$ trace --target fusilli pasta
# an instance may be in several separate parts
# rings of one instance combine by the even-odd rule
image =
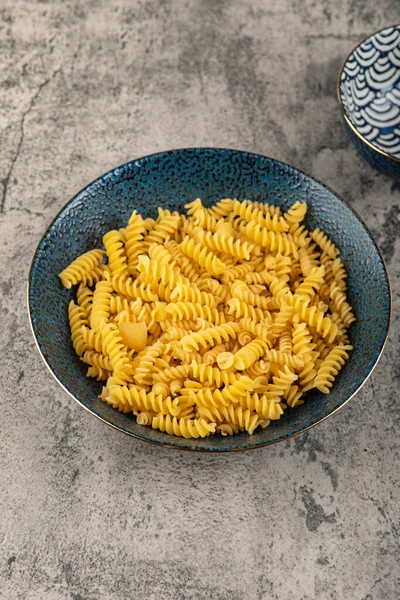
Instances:
[[[126,228],[112,230],[103,237],[104,250],[96,249],[82,254],[59,274],[66,289],[78,284],[75,302],[71,300],[68,310],[73,346],[80,359],[88,365],[87,376],[105,383],[99,398],[119,411],[134,414],[138,424],[187,438],[197,438],[217,434],[225,436],[245,431],[251,434],[259,427],[263,428],[306,400],[305,392],[313,388],[328,394],[351,349],[347,330],[355,318],[346,294],[346,271],[335,245],[320,228],[309,232],[303,222],[307,211],[306,203],[297,202],[284,213],[277,207],[260,202],[224,199],[208,209],[199,198],[186,205],[188,216],[160,208],[157,219],[145,218],[133,211]]]

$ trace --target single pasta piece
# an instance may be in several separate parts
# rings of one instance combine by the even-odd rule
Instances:
[[[93,366],[89,366],[89,367],[86,374],[88,378],[89,377],[94,378],[98,381],[107,381],[111,374],[111,371],[109,371],[100,367]]]
[[[296,202],[284,215],[284,220],[290,225],[297,224],[301,222],[304,218],[306,214],[307,210],[307,204],[305,203]]]
[[[146,323],[142,322],[134,323],[126,322],[118,325],[122,340],[125,345],[129,348],[139,352],[145,348],[147,344],[147,328]]]
[[[281,253],[287,256],[292,254],[296,259],[299,256],[298,251],[293,241],[284,233],[276,233],[273,231],[269,231],[252,221],[246,226],[245,231],[246,235],[252,240],[263,247],[272,251],[276,250]]]
[[[88,347],[86,342],[82,333],[82,328],[88,325],[87,314],[85,310],[71,301],[69,304],[68,313],[71,332],[71,337],[73,346],[78,356],[81,356]]]
[[[92,310],[90,316],[90,325],[92,329],[98,328],[102,322],[106,323],[109,318],[110,312],[111,294],[113,290],[110,280],[106,279],[97,283],[93,296]]]
[[[228,237],[219,233],[217,225],[217,231],[214,235],[210,232],[204,232],[200,239],[204,245],[212,250],[221,252],[243,260],[250,260],[250,248],[248,242],[242,242],[239,240],[234,241],[234,237]]]
[[[226,265],[211,251],[200,243],[196,243],[194,239],[190,238],[190,236],[186,236],[180,246],[182,252],[199,264],[200,266],[204,268],[212,275],[220,275],[225,271]]]
[[[221,344],[223,340],[227,341],[231,338],[236,338],[237,334],[241,327],[236,323],[226,323],[219,326],[208,328],[202,331],[194,332],[191,334],[186,336],[180,340],[183,349],[189,351],[192,349],[199,350],[200,345],[205,348],[214,346],[217,344]]]
[[[110,272],[114,275],[118,275],[127,274],[127,258],[124,247],[124,242],[121,233],[116,230],[112,230],[103,236],[103,241],[109,261]]]
[[[256,338],[244,346],[239,350],[235,353],[233,365],[236,369],[241,370],[247,369],[263,355],[268,347],[268,344],[260,338]]]
[[[153,419],[156,415],[156,413],[152,412],[146,412],[144,411],[137,414],[136,420],[139,425],[151,425]]]
[[[314,386],[322,392],[326,394],[330,392],[330,389],[336,376],[349,356],[348,352],[353,349],[351,345],[338,345],[331,350],[322,363],[315,377]]]
[[[65,269],[59,274],[59,276],[64,286],[69,289],[74,285],[83,281],[85,277],[96,267],[101,264],[104,255],[104,251],[95,249],[97,250],[92,250],[83,254],[76,259]]]
[[[86,363],[99,369],[107,370],[108,371],[112,371],[113,368],[109,357],[105,356],[101,353],[97,352],[94,350],[87,350],[82,354],[81,360]]]
[[[264,354],[267,361],[273,362],[281,366],[287,366],[292,369],[297,370],[304,368],[304,359],[301,354],[300,356],[277,350],[273,349],[268,351]]]
[[[168,414],[165,416],[161,413],[152,419],[152,428],[165,432],[186,438],[194,438],[205,437],[211,433],[214,433],[216,428],[216,423],[210,423],[203,419],[188,419],[184,418],[178,419]]]
[[[85,311],[89,318],[92,307],[93,299],[93,291],[88,287],[83,286],[80,284],[77,291],[77,302]]]
[[[335,245],[330,241],[328,237],[320,228],[316,228],[311,234],[312,238],[318,245],[330,258],[335,259],[339,252]]]
[[[125,245],[125,250],[127,258],[127,267],[129,274],[137,274],[136,270],[138,261],[138,257],[141,253],[143,249],[143,238],[146,231],[145,225],[142,217],[134,211],[129,219],[128,225],[125,229],[125,234],[126,238]]]

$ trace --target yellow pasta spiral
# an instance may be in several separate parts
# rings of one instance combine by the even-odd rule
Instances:
[[[231,423],[222,423],[218,425],[217,426],[217,431],[223,436],[231,436],[231,435],[239,433],[240,429],[239,429],[238,425]]]
[[[81,282],[82,286],[92,287],[99,281],[105,277],[110,272],[108,265],[98,265],[82,276]]]
[[[223,340],[227,341],[231,338],[235,338],[241,327],[236,323],[230,322],[232,323],[227,323],[190,334],[180,340],[183,349],[189,351],[192,349],[199,350],[199,347],[212,347],[217,344],[221,344]]]
[[[339,313],[341,319],[347,328],[355,319],[354,315],[352,312],[351,306],[347,303],[345,293],[340,289],[339,285],[335,282],[333,282],[330,287],[330,298],[332,299],[334,307]]]
[[[207,270],[207,272],[213,275],[218,275],[224,272],[226,265],[211,251],[200,242],[196,243],[194,239],[187,236],[179,246],[184,254],[191,258],[201,266]]]
[[[282,370],[278,370],[278,374],[272,378],[273,383],[268,385],[268,392],[275,396],[279,396],[283,395],[286,390],[298,379],[298,375],[294,373],[285,365]]]
[[[275,340],[279,337],[286,327],[289,320],[292,316],[293,312],[293,308],[289,305],[283,304],[279,312],[275,314],[274,320],[270,328],[269,327],[268,340],[270,341],[271,347]]]
[[[165,398],[165,400],[161,394],[157,396],[152,392],[146,393],[145,390],[134,387],[120,386],[116,385],[109,388],[109,397],[116,399],[122,403],[129,404],[133,411],[152,411],[156,413],[169,414],[176,416],[180,413],[181,409],[178,399],[173,400],[169,397]]]
[[[214,364],[217,360],[218,355],[226,350],[226,346],[223,344],[217,344],[217,345],[203,353],[202,358],[203,356],[203,362],[208,365],[210,365]]]
[[[125,311],[132,312],[132,306],[134,305],[134,301],[129,300],[123,296],[119,295],[112,294],[110,300],[110,313],[119,313]],[[135,302],[141,303],[140,298]]]
[[[257,307],[255,308],[249,304],[237,298],[232,298],[227,302],[228,310],[228,314],[236,317],[237,318],[243,317],[252,321],[257,322],[263,321],[266,318],[268,318],[268,311],[265,311]]]
[[[269,350],[265,353],[265,359],[271,362],[277,363],[278,365],[283,366],[287,365],[290,368],[296,370],[304,368],[304,359],[299,355],[294,355],[284,352],[277,350],[273,349]]]
[[[250,247],[248,243],[233,239],[221,234],[217,231],[216,233],[206,232],[201,236],[201,241],[204,245],[212,250],[227,254],[242,260],[250,260]]]
[[[137,384],[145,383],[149,374],[154,366],[156,361],[163,353],[165,349],[165,343],[157,342],[151,346],[149,346],[143,351],[144,353],[142,356],[138,355],[138,362],[135,369],[134,378]],[[159,363],[160,370],[164,368],[168,368],[169,365],[164,360]]]
[[[178,365],[166,368],[166,369],[158,371],[157,373],[154,373],[154,380],[168,383],[173,380],[177,380],[185,378],[189,375],[190,369],[190,364],[184,364],[182,365]]]
[[[145,228],[143,218],[134,211],[129,219],[128,225],[125,229],[125,235],[126,239],[125,244],[125,250],[127,258],[128,268],[128,272],[131,274],[136,274],[136,270],[138,257],[142,252],[144,247],[142,243],[146,229]]]
[[[332,273],[335,282],[342,291],[346,291],[346,281],[345,281],[348,276],[346,272],[345,268],[340,258],[335,258],[337,259],[333,260],[331,265]]]
[[[216,232],[219,224],[219,219],[209,213],[206,208],[202,208],[195,212],[193,216],[193,221],[196,227],[196,233],[195,237],[199,240],[202,234],[202,230],[205,229],[211,232]]]
[[[204,291],[200,291],[198,287],[195,284],[187,285],[183,283],[175,287],[171,294],[171,300],[178,302],[184,302],[197,303],[205,305],[211,307],[215,307],[219,298],[216,299],[212,293],[208,293]]]
[[[112,287],[114,291],[131,299],[135,299],[139,298],[148,302],[151,301],[158,301],[159,299],[158,295],[152,291],[151,286],[134,280],[130,277],[115,275],[112,279]]]
[[[261,263],[262,259],[260,258],[256,258],[245,263],[239,264],[225,271],[221,276],[221,281],[224,283],[229,283],[236,279],[241,279],[248,273],[255,270]]]
[[[308,297],[312,296],[316,292],[313,290],[318,290],[323,282],[325,273],[325,268],[322,264],[320,267],[315,267],[311,268],[310,274],[306,277],[296,290],[296,295],[299,296]]]
[[[262,359],[260,359],[247,368],[243,373],[250,377],[254,378],[255,383],[259,384],[259,381],[255,381],[260,377],[266,378],[265,377],[269,372],[271,367],[270,363]],[[256,387],[253,388],[256,389]]]
[[[153,418],[152,425],[152,429],[158,429],[163,432],[186,438],[194,438],[205,437],[211,433],[215,433],[216,423],[210,423],[203,419],[190,419],[184,418],[178,419],[169,415],[158,414],[157,416]]]
[[[284,233],[275,233],[274,231],[270,231],[264,228],[252,221],[246,226],[245,231],[246,235],[252,240],[263,247],[273,251],[277,251],[285,255],[293,255],[296,259],[298,256],[298,251],[293,241]]]
[[[267,297],[258,295],[251,291],[245,282],[241,281],[235,281],[231,288],[231,293],[233,297],[238,299],[252,306],[255,306],[264,310],[268,309],[270,305],[270,299]]]
[[[317,262],[318,255],[314,256],[309,254],[307,250],[303,248],[299,248],[299,259],[300,263],[301,271],[304,277],[308,277],[313,269],[318,267],[318,260]]]
[[[270,212],[265,212],[263,208],[254,205],[254,203],[247,201],[241,202],[234,200],[232,208],[233,214],[245,220],[247,223],[254,222],[263,227],[278,233],[288,231],[288,224],[277,214],[271,215]]]
[[[103,342],[102,347],[103,354],[109,356],[113,371],[119,374],[117,375],[123,379],[130,380],[132,372],[132,368],[130,364],[130,360],[122,342],[122,339],[119,333],[117,326],[112,323],[104,324],[104,321],[100,326],[100,331]]]
[[[263,355],[268,347],[267,342],[259,338],[256,338],[241,348],[234,356],[234,360],[233,364],[236,369],[241,370],[247,369]]]
[[[96,249],[87,252],[81,255],[76,259],[65,269],[59,274],[59,276],[64,286],[69,289],[70,288],[78,283],[85,281],[84,285],[86,285],[86,279],[89,273],[96,267],[101,264],[104,255],[104,251]]]
[[[140,425],[151,425],[153,419],[156,415],[157,414],[153,412],[149,412],[143,411],[139,413],[138,413],[136,417],[136,422]]]
[[[90,316],[90,325],[93,330],[99,327],[102,321],[106,322],[109,318],[110,312],[111,294],[113,290],[112,286],[109,280],[106,279],[98,282],[94,290],[92,308]]]
[[[99,332],[92,329],[89,329],[86,325],[82,325],[81,330],[82,337],[84,342],[88,349],[93,349],[97,352],[102,352],[102,338]]]
[[[328,317],[326,317],[324,313],[317,310],[318,309],[314,306],[309,307],[307,300],[293,296],[292,298],[288,298],[287,302],[291,304],[295,313],[299,315],[310,327],[314,327],[318,333],[320,333],[324,338],[327,337],[330,344],[337,336],[339,331],[337,325]]]
[[[313,359],[313,355],[312,352],[303,354],[304,361],[305,359],[304,367],[299,374],[299,381],[303,392],[307,391],[313,387],[314,380],[317,373],[315,367],[315,363]]]
[[[318,245],[330,258],[335,259],[339,252],[335,246],[332,241],[330,241],[328,237],[320,228],[316,228],[311,234],[312,238]]]
[[[240,397],[249,393],[253,388],[253,382],[248,376],[240,376],[232,383],[224,387],[222,390],[218,389],[213,390],[203,387],[197,390],[191,390],[189,395],[198,406],[215,407],[227,406],[238,403]]]
[[[279,351],[286,353],[291,353],[292,351],[292,336],[290,327],[283,331],[279,337],[279,341],[278,343],[279,347]]]
[[[83,286],[80,284],[77,291],[77,302],[86,312],[87,317],[89,317],[91,311],[93,299],[93,291],[88,287]]]
[[[288,294],[291,295],[291,293],[290,289],[285,280],[279,279],[275,277],[271,280],[269,288],[273,296],[277,298],[282,298]]]
[[[119,231],[116,230],[112,230],[103,236],[103,243],[105,247],[108,258],[110,270],[112,275],[118,275],[127,274],[127,257],[125,253],[124,244],[122,237]]]
[[[255,413],[247,409],[244,409],[240,406],[235,406],[230,405],[217,408],[215,407],[199,408],[199,412],[202,417],[207,417],[218,423],[225,421],[239,426],[242,430],[246,430],[251,435],[260,423],[260,419],[257,413]]]
[[[250,317],[240,319],[239,323],[241,327],[245,330],[258,337],[264,340],[267,340],[270,324],[272,324],[272,317],[266,319],[261,323],[251,319]]]
[[[105,381],[110,377],[111,373],[110,371],[94,366],[89,366],[86,373],[87,377],[95,378],[98,381]]]
[[[165,308],[167,315],[170,315],[172,319],[176,321],[186,319],[194,319],[201,318],[211,322],[224,320],[224,314],[220,316],[218,310],[202,304],[189,302],[175,302],[173,303],[168,303]]]
[[[227,216],[231,213],[234,201],[230,198],[226,198],[221,200],[214,205],[207,209],[209,213],[219,219]]]
[[[266,395],[255,393],[242,396],[239,400],[239,404],[242,409],[247,409],[257,414],[259,418],[266,419],[275,420],[279,419],[283,412],[279,402],[272,399],[268,399]]]
[[[299,323],[294,326],[292,334],[293,353],[297,355],[301,355],[308,352],[313,348],[309,346],[312,340],[312,337],[309,332],[305,323]]]
[[[172,288],[183,283],[183,277],[179,268],[171,265],[165,264],[158,260],[151,259],[146,255],[139,255],[137,268],[140,274],[140,278],[143,283],[148,285],[157,282],[161,282],[164,286],[167,285]]]
[[[310,245],[311,241],[308,230],[306,229],[304,225],[300,225],[299,223],[292,223],[289,228],[289,233],[292,235],[294,243],[300,248],[304,248]]]
[[[83,308],[77,305],[72,301],[69,303],[68,314],[71,332],[72,343],[76,353],[81,356],[88,347],[86,343],[82,334],[82,327],[88,325],[87,317],[86,312]]]
[[[183,253],[175,240],[169,240],[165,245],[165,246],[171,254],[174,260],[179,266],[184,277],[186,277],[189,281],[194,282],[199,278],[200,274],[200,266]]]
[[[204,209],[203,204],[201,198],[196,198],[195,200],[185,204],[185,207],[187,211],[188,215],[192,215],[196,213],[199,209]]]
[[[352,345],[338,345],[333,348],[326,357],[319,369],[315,377],[314,386],[320,391],[325,394],[329,393],[335,378],[345,362],[350,357],[348,352],[352,350]]]
[[[81,359],[82,361],[92,366],[102,369],[106,370],[111,371],[113,367],[110,360],[108,356],[105,356],[101,353],[94,350],[88,350],[83,353]]]
[[[145,236],[143,243],[144,247],[148,249],[153,243],[161,244],[164,240],[170,236],[175,232],[179,225],[180,220],[178,216],[172,216],[168,216],[162,217],[158,223],[154,227],[149,234]]]
[[[304,218],[307,211],[307,203],[301,203],[297,201],[284,215],[284,219],[289,225],[300,223]]]
[[[198,363],[193,360],[190,366],[192,376],[199,380],[201,382],[207,382],[214,385],[219,388],[223,385],[227,386],[235,383],[239,376],[233,372],[221,371],[218,367],[213,367],[204,363]]]
[[[302,404],[305,402],[300,398],[304,395],[300,387],[296,385],[292,385],[285,391],[284,396],[283,396],[289,406],[293,408],[294,407]]]

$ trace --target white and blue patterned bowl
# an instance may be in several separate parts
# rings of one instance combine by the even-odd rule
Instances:
[[[384,29],[368,37],[355,48],[346,59],[341,69],[338,81],[338,97],[349,135],[362,156],[373,166],[386,174],[396,177],[400,177],[400,25],[396,25]]]
[[[389,281],[382,256],[366,227],[353,210],[333,192],[317,181],[294,168],[278,161],[258,155],[229,149],[200,148],[169,151],[153,155],[122,165],[90,184],[62,208],[45,233],[34,255],[29,278],[28,307],[34,336],[43,359],[58,382],[81,406],[106,423],[137,438],[165,446],[191,450],[226,451],[254,448],[279,441],[306,430],[331,415],[350,400],[367,379],[379,358],[386,340],[389,325],[391,306]],[[309,393],[306,404],[286,412],[281,419],[251,436],[245,433],[226,438],[216,436],[195,440],[180,438],[139,425],[131,415],[120,413],[98,399],[102,384],[86,377],[86,369],[73,350],[68,319],[68,303],[73,297],[73,291],[64,289],[57,275],[79,254],[100,245],[104,234],[111,229],[123,227],[134,208],[147,217],[156,217],[159,203],[166,209],[183,211],[184,203],[201,196],[206,206],[226,197],[275,203],[286,210],[297,200],[309,204],[305,224],[311,229],[320,226],[339,249],[348,273],[348,296],[358,320],[350,327],[350,340],[354,347],[351,357],[339,375],[329,396],[314,390]]]

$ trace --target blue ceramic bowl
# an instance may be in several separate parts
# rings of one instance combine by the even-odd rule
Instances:
[[[370,164],[384,173],[396,177],[400,177],[400,25],[386,28],[370,36],[358,45],[347,57],[340,72],[338,82],[338,98],[349,135],[359,152]]]
[[[387,336],[390,317],[390,288],[383,259],[367,228],[353,210],[333,192],[317,181],[294,168],[278,161],[258,155],[228,149],[200,148],[177,150],[156,154],[120,166],[92,183],[71,200],[57,215],[45,233],[34,255],[29,278],[28,305],[33,333],[44,361],[66,392],[92,414],[112,426],[137,438],[169,447],[194,450],[225,451],[254,448],[279,441],[301,432],[322,421],[341,407],[356,393],[369,376],[381,353]],[[100,245],[103,235],[112,228],[124,226],[134,207],[144,216],[155,217],[158,203],[167,209],[182,211],[184,204],[199,196],[208,206],[224,197],[269,201],[287,209],[297,200],[308,203],[307,223],[308,228],[322,227],[340,250],[348,272],[349,297],[358,320],[351,327],[350,337],[355,349],[328,396],[313,390],[304,405],[286,412],[280,421],[274,421],[269,427],[250,436],[244,433],[230,437],[216,436],[198,440],[186,440],[138,425],[132,416],[120,413],[99,400],[100,384],[85,376],[85,367],[75,354],[71,344],[67,308],[74,292],[63,288],[57,274],[80,254]]]

